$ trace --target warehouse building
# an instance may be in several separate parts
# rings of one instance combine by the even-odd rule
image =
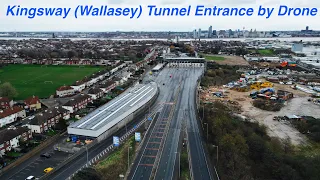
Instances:
[[[154,82],[152,82],[148,84],[138,84],[134,87],[130,88],[124,92],[116,98],[92,112],[78,121],[72,124],[68,128],[68,134],[75,135],[98,138],[98,142],[108,137],[117,131],[139,114],[145,111],[155,101],[157,97],[159,92],[157,84]]]

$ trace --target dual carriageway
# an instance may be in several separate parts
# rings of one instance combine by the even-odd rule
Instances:
[[[197,120],[196,109],[196,93],[198,80],[204,72],[204,63],[187,63],[177,62],[175,63],[167,63],[165,68],[151,75],[147,74],[143,81],[152,81],[157,83],[159,88],[159,94],[153,106],[150,107],[150,111],[155,115],[148,132],[142,142],[141,149],[136,158],[129,174],[128,179],[147,179],[157,179],[161,180],[174,179],[178,179],[179,169],[179,158],[183,139],[187,138],[187,146],[189,149],[191,175],[193,179],[210,180],[218,179],[214,172],[212,175],[203,146],[203,137],[200,130],[201,126]],[[55,172],[47,179],[67,179],[87,163],[88,159],[93,158],[113,144],[111,136],[92,147],[88,152],[83,152],[79,157],[66,164],[66,167]],[[125,128],[120,128],[114,135],[121,137],[127,133],[127,129],[132,129],[146,117],[142,115],[135,118],[127,124]]]

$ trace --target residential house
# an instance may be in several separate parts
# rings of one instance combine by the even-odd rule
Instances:
[[[79,95],[74,98],[70,100],[62,106],[64,108],[70,111],[70,113],[75,113],[77,111],[86,107],[88,103],[92,102],[92,100],[91,96],[85,94],[81,94]]]
[[[22,118],[21,119],[26,117],[26,113],[24,109],[20,107],[14,106],[12,108],[4,109],[5,110],[0,110],[0,127],[2,127],[8,124],[10,124],[18,120],[18,118]]]
[[[24,102],[28,108],[29,110],[33,110],[34,111],[40,109],[41,109],[41,103],[38,97],[37,96],[34,96],[27,98]]]
[[[114,81],[107,81],[106,83],[101,85],[100,87],[101,91],[102,89],[104,93],[108,93],[109,92],[116,87],[116,82]]]
[[[126,80],[127,82],[129,78],[130,78],[132,74],[131,72],[123,72],[122,75],[122,83],[126,82]]]
[[[116,83],[116,86],[122,85],[122,83],[125,82],[121,79],[123,78],[116,77],[112,80]]]
[[[0,97],[0,109],[7,109],[13,107],[13,100],[8,99],[10,98],[4,97]]]
[[[92,98],[94,100],[98,99],[102,97],[104,93],[104,91],[99,88],[91,88],[88,92],[88,96],[89,94]]]
[[[55,126],[55,124],[59,123],[59,120],[63,119],[68,120],[66,119],[70,119],[70,112],[66,109],[65,109],[60,106],[55,106],[57,107],[50,108],[41,112],[30,118],[29,117],[29,122],[27,122],[25,126],[26,126],[34,133],[42,133],[46,131],[50,128]]]
[[[76,92],[80,92],[84,90],[86,86],[86,82],[81,81],[77,81],[71,86]]]
[[[4,155],[5,153],[10,151],[14,148],[16,148],[20,146],[20,141],[27,141],[32,138],[32,134],[31,130],[26,127],[14,127],[12,128],[5,129],[1,131],[0,132],[0,155]]]
[[[63,97],[75,94],[75,89],[70,86],[63,86],[59,87],[56,91],[56,95],[60,97]]]
[[[97,76],[96,78],[92,78],[88,81],[86,83],[86,87],[89,87],[93,85],[99,81],[99,79]]]

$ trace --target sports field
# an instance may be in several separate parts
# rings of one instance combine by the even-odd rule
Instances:
[[[75,66],[53,66],[31,65],[10,65],[5,67],[0,68],[0,84],[6,82],[10,82],[16,89],[18,92],[18,96],[14,99],[18,100],[22,100],[28,97],[33,95],[38,96],[41,98],[46,98],[51,95],[55,94],[55,90],[59,87],[63,85],[70,85],[76,81],[82,79],[86,76],[89,76],[98,71],[104,68],[100,67],[82,66],[83,67]]]

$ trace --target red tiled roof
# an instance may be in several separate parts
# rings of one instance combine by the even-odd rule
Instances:
[[[10,98],[4,97],[0,97],[0,102],[9,102],[12,101],[8,99]]]
[[[58,88],[57,91],[62,91],[74,89],[72,87],[68,86],[62,86]]]
[[[0,118],[3,118],[8,116],[14,114],[23,110],[23,108],[15,106],[13,108],[5,109],[1,111],[0,112]]]
[[[27,98],[25,101],[26,104],[28,105],[37,104],[39,102],[40,102],[38,97],[37,96],[34,96]]]

